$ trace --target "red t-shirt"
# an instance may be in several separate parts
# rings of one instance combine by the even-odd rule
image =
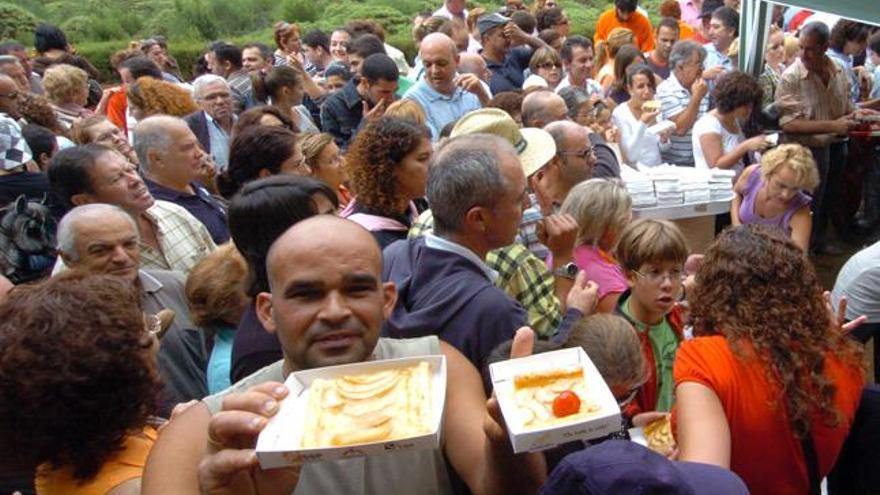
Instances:
[[[711,388],[720,399],[730,428],[731,438],[731,470],[742,478],[753,495],[803,495],[809,492],[809,479],[800,441],[791,433],[784,407],[780,401],[781,393],[780,386],[768,380],[764,366],[753,354],[742,360],[734,356],[724,336],[697,337],[682,344],[678,351],[674,367],[675,386],[683,382],[696,382]],[[832,468],[852,423],[860,399],[864,381],[862,371],[843,364],[830,355],[825,361],[825,373],[837,387],[834,402],[835,406],[842,414],[841,424],[835,428],[828,427],[818,417],[813,420],[811,428],[821,476],[825,476]]]

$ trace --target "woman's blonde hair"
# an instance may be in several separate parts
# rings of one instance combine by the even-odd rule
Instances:
[[[594,65],[594,77],[601,69],[609,60],[613,61],[619,49],[628,44],[634,44],[635,36],[633,31],[627,28],[619,27],[610,30],[607,40],[601,40],[597,43],[595,51],[597,59]]]
[[[621,181],[596,178],[579,183],[570,191],[561,208],[561,212],[572,215],[576,220],[579,227],[577,244],[581,245],[586,244],[597,245],[601,238],[611,229],[622,230],[629,221],[631,212],[631,198]]]
[[[426,116],[424,111],[420,104],[410,99],[401,99],[389,105],[384,114],[385,116],[403,119],[421,125],[426,125]]]
[[[761,158],[760,169],[762,177],[766,180],[781,170],[783,166],[787,166],[797,176],[797,184],[800,189],[813,192],[819,184],[820,180],[818,169],[812,154],[809,149],[799,144],[783,144],[766,152]]]
[[[799,42],[797,36],[790,34],[786,34],[784,38],[784,53],[785,59],[789,59],[795,57],[799,52]]]
[[[621,316],[609,314],[597,314],[580,319],[574,324],[563,347],[581,347],[595,365],[604,380],[610,387],[623,386],[633,388],[645,382],[648,376],[647,364],[643,354],[639,337],[634,328]]]
[[[334,139],[332,135],[328,133],[308,133],[301,135],[301,140],[302,152],[305,162],[313,172],[317,170],[317,161],[320,154]]]
[[[83,70],[77,67],[66,64],[56,64],[46,69],[43,76],[42,83],[43,87],[48,98],[55,104],[63,104],[75,102],[83,93],[88,87],[88,74]]]
[[[185,292],[191,312],[193,322],[200,327],[235,324],[241,317],[243,302],[247,300],[244,283],[248,273],[247,263],[231,241],[203,258],[191,271],[186,281]]]

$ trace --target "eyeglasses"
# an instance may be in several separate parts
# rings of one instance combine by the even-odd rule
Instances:
[[[593,155],[595,150],[593,146],[589,146],[581,150],[575,151],[559,151],[558,154],[565,156],[575,156],[584,159],[586,159]]]
[[[633,270],[634,273],[643,278],[655,284],[661,284],[667,276],[672,283],[680,283],[683,279],[683,270],[678,269],[667,271],[661,271],[653,270],[647,273],[643,273],[637,270]]]
[[[539,64],[536,65],[536,69],[541,70],[551,70],[555,68],[559,69],[559,68],[563,67],[561,63],[550,62],[547,62]]]

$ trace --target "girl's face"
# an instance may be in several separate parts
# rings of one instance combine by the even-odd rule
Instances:
[[[431,159],[433,149],[430,139],[424,138],[416,148],[405,156],[395,172],[395,177],[398,183],[398,188],[401,198],[405,198],[409,201],[415,199],[423,197],[425,193],[428,166]]]
[[[594,122],[593,115],[593,105],[589,102],[584,102],[580,107],[575,115],[573,120],[578,124],[583,126],[588,127],[592,126]]]
[[[346,63],[348,62],[347,48],[351,37],[346,31],[334,31],[331,36],[330,45],[330,53],[334,60]]]
[[[643,74],[636,74],[632,79],[632,81],[628,88],[630,94],[635,103],[644,102],[653,99],[655,93],[650,81],[649,81],[648,77]]]

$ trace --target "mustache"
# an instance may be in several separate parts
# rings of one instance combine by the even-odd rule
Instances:
[[[327,334],[337,332],[343,331],[355,333],[359,335],[365,334],[367,330],[365,326],[355,318],[348,318],[340,323],[317,322],[308,329],[305,336],[308,341],[313,341],[318,339]]]

